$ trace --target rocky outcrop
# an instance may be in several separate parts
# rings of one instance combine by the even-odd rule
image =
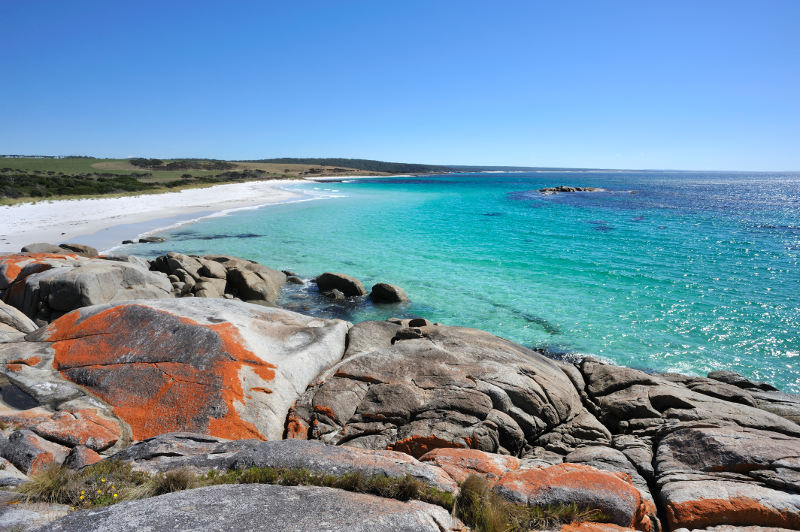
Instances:
[[[252,261],[234,257],[220,255],[192,256],[179,253],[169,253],[155,259],[151,264],[151,269],[167,274],[172,284],[173,292],[176,297],[190,296],[212,298],[237,298],[245,301],[275,303],[287,278],[285,274]]]
[[[538,191],[544,195],[549,195],[561,193],[586,192],[590,192],[603,191],[604,189],[596,187],[582,187],[566,186],[562,185],[560,186],[543,188]]]
[[[403,289],[395,285],[384,283],[378,283],[373,286],[369,295],[370,299],[374,302],[379,303],[396,303],[407,302],[408,298]]]
[[[267,309],[236,301],[196,298],[143,301],[87,307],[71,313],[27,337],[29,345],[39,346],[55,372],[47,377],[50,381],[74,383],[111,406],[115,415],[130,427],[132,438],[137,440],[176,430],[187,430],[232,438],[281,438],[287,410],[302,389],[321,371],[341,357],[348,323],[316,319],[277,309]]]
[[[743,379],[727,378],[728,382],[678,375],[651,375],[635,370],[607,365],[588,359],[579,364],[580,381],[587,404],[613,432],[615,446],[636,466],[639,473],[650,482],[671,528],[704,528],[719,525],[750,525],[793,528],[800,526],[800,490],[797,457],[800,452],[800,425],[788,418],[759,407],[749,388],[756,388],[763,393],[773,393],[745,383]]]
[[[144,298],[149,299],[171,297],[171,288],[166,277],[133,263],[99,258],[88,258],[76,255],[18,254],[0,257],[0,284],[7,286],[2,297],[6,303],[20,310],[40,326],[68,312],[82,307],[110,302]]]
[[[337,290],[341,292],[345,297],[358,297],[368,294],[360,280],[348,275],[340,273],[326,272],[317,277],[315,281],[321,293]]]
[[[601,510],[613,523],[573,526],[575,530],[631,528],[647,531],[741,526],[800,528],[800,398],[729,372],[712,372],[706,377],[649,373],[605,364],[590,358],[569,364],[474,329],[442,326],[418,317],[357,324],[316,318],[262,305],[275,301],[288,275],[236,257],[167,254],[146,265],[136,258],[90,258],[70,253],[0,255],[0,292],[10,306],[0,306],[0,471],[0,484],[12,485],[54,463],[76,468],[110,457],[151,473],[188,469],[197,473],[250,467],[297,468],[321,475],[410,476],[436,489],[456,494],[458,483],[475,474],[485,478],[497,493],[519,504],[576,504]],[[322,274],[313,293],[339,293],[342,307],[363,304],[363,285],[341,274]],[[150,281],[127,287],[111,272],[133,270],[160,279],[162,299],[117,301]],[[69,311],[70,305],[83,305],[83,296],[110,301]],[[15,309],[32,310],[42,328]],[[408,504],[378,498],[384,507]],[[190,500],[198,490],[173,495]],[[258,306],[233,299],[252,299]],[[92,510],[69,517],[94,515]]]
[[[60,248],[66,251],[89,257],[95,257],[99,254],[97,249],[88,245],[72,243],[64,243],[59,245]]]
[[[530,350],[477,330],[429,325],[409,327],[389,322],[364,322],[351,329],[345,359],[322,375],[300,399],[290,414],[287,436],[320,439],[328,443],[368,448],[389,448],[417,456],[439,447],[473,448],[485,451],[524,456],[535,452],[535,447],[566,452],[575,448],[581,441],[610,442],[611,434],[583,406],[579,395],[559,365]]]
[[[284,530],[319,530],[348,532],[399,531],[414,532],[451,530],[455,521],[444,508],[417,501],[404,502],[368,495],[321,487],[260,485],[256,484],[215,486],[183,491],[143,500],[125,502],[112,506],[76,512],[53,522],[40,530],[54,532],[76,532],[102,530],[109,532],[136,530],[200,530],[226,532],[232,530]]]
[[[141,301],[86,307],[69,314],[19,340],[0,343],[0,418],[5,436],[0,436],[0,456],[26,475],[35,473],[50,464],[66,462],[74,468],[100,459],[96,453],[113,453],[135,441],[175,430],[188,430],[232,438],[280,439],[289,407],[317,374],[341,358],[349,323],[316,319],[277,309],[267,309],[238,301],[195,299]]]
[[[735,426],[709,426],[705,424],[687,424],[665,435],[657,445],[656,466],[661,497],[670,527],[702,528],[718,524],[741,525],[753,524],[786,528],[800,528],[800,444],[797,437]]]
[[[20,251],[23,253],[35,253],[33,254],[49,253],[56,254],[64,252],[64,249],[52,244],[48,243],[33,243],[22,247]]]

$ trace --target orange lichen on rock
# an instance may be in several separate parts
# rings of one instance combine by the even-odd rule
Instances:
[[[308,435],[311,427],[301,418],[291,412],[287,417],[286,431],[285,429],[284,439],[308,439]]]
[[[62,254],[36,253],[22,253],[0,256],[0,289],[6,289],[16,281],[24,282],[24,278],[31,274],[40,272],[51,268],[53,266],[47,261],[55,261],[73,259],[78,259],[77,255],[68,253]],[[25,277],[20,278],[23,269],[27,269]],[[12,288],[15,292],[20,292],[19,285],[16,289]],[[7,293],[4,297],[8,298],[11,294]]]
[[[624,527],[609,523],[585,522],[580,522],[578,523],[572,523],[562,526],[559,532],[623,532],[635,530],[634,528]]]
[[[586,465],[565,463],[554,465],[549,467],[525,469],[512,472],[506,475],[501,479],[500,484],[520,489],[532,495],[549,489],[554,486],[569,488],[583,488],[590,487],[606,491],[615,491],[627,496],[635,494],[636,498],[641,498],[632,484],[630,475],[620,472],[605,472]]]
[[[6,363],[6,368],[10,371],[18,372],[21,371],[23,365],[26,366],[31,367],[35,366],[40,363],[42,359],[37,356],[33,356],[25,359],[15,359],[10,361]]]
[[[110,447],[116,443],[121,436],[121,430],[116,422],[103,417],[94,410],[90,408],[50,413],[40,408],[34,408],[29,410],[0,416],[0,421],[16,429],[29,429],[48,440],[71,447],[78,445],[84,445],[91,449],[101,451]]]
[[[121,431],[117,423],[99,416],[96,411],[89,408],[66,412],[56,412],[51,419],[35,426],[31,429],[41,436],[64,445],[70,446],[83,445],[90,449],[97,451],[105,450],[115,444],[121,436]]]
[[[329,417],[333,420],[337,419],[333,411],[330,407],[322,405],[314,405],[314,410]]]
[[[253,424],[240,418],[234,405],[243,403],[245,398],[240,373],[244,368],[248,368],[264,381],[274,380],[276,366],[260,359],[248,349],[235,326],[227,322],[203,325],[184,317],[142,305],[121,305],[83,318],[78,310],[68,314],[49,325],[47,340],[52,341],[55,353],[53,365],[65,378],[83,386],[112,406],[115,414],[130,425],[134,439],[140,440],[171,431],[192,431],[230,439],[265,438]]]
[[[429,436],[412,436],[399,440],[388,447],[388,449],[405,453],[418,458],[434,449],[441,448],[468,448],[469,443],[464,443],[442,439],[436,436],[431,435]]]
[[[250,388],[250,391],[257,392],[266,393],[264,394],[269,394],[273,393],[271,389],[264,387],[254,387]]]
[[[739,496],[726,499],[704,499],[692,500],[679,503],[673,502],[668,503],[666,509],[667,521],[670,529],[682,528],[697,529],[723,524],[731,526],[742,525],[757,525],[765,527],[773,527],[789,529],[800,529],[800,513],[765,506],[757,500],[752,498]]]
[[[503,475],[496,484],[497,488],[518,494],[532,503],[539,499],[550,500],[555,493],[568,493],[575,497],[568,502],[580,501],[580,493],[584,493],[594,500],[598,494],[600,499],[623,502],[631,511],[627,514],[630,518],[630,522],[616,522],[616,524],[635,528],[639,530],[648,531],[652,530],[652,523],[649,517],[648,508],[638,491],[632,483],[630,475],[622,472],[612,472],[602,471],[590,466],[577,464],[564,463],[546,467],[515,470]]]
[[[29,429],[52,418],[52,414],[38,408],[33,409],[20,411],[9,414],[0,415],[0,421],[5,424],[16,430],[23,429]]]
[[[484,477],[491,484],[508,472],[515,470],[519,467],[519,460],[515,457],[488,453],[474,449],[452,448],[437,448],[420,457],[420,461],[426,462],[432,462],[443,469],[457,482],[463,482],[469,475],[476,474]]]

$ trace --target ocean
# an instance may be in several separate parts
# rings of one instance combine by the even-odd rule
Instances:
[[[708,371],[728,369],[797,394],[800,388],[800,173],[762,173],[589,171],[481,173],[351,180],[290,186],[312,201],[276,205],[207,218],[160,233],[169,240],[162,244],[128,246],[116,251],[153,255],[172,250],[195,254],[221,253],[241,256],[309,278],[330,270],[359,277],[367,288],[378,281],[401,285],[412,300],[407,305],[379,306],[364,302],[341,307],[308,295],[309,287],[287,287],[282,304],[304,312],[359,321],[397,316],[421,316],[443,324],[476,327],[521,344],[565,356],[590,355],[626,366],[652,371],[705,375]],[[541,195],[540,188],[562,185],[601,187],[604,191]]]

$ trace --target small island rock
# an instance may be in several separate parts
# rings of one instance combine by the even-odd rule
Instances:
[[[370,299],[377,303],[399,303],[408,301],[408,298],[403,289],[395,285],[384,283],[378,283],[373,286],[370,295]]]

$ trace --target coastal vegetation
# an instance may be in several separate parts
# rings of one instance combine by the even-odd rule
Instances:
[[[431,165],[388,162],[373,160],[357,159],[335,158],[275,158],[271,159],[252,160],[246,162],[281,164],[305,164],[314,165],[322,167],[341,167],[371,172],[399,174],[400,173],[446,173],[454,171],[452,167],[440,165]]]
[[[317,160],[290,159],[269,161],[227,161],[189,158],[171,159],[138,158],[120,159],[97,158],[82,156],[59,157],[43,156],[7,156],[0,156],[0,204],[11,204],[44,199],[66,199],[84,197],[154,193],[227,183],[271,179],[295,179],[299,178],[366,174],[379,175],[411,171],[424,172],[438,171],[438,167],[343,159]]]
[[[80,509],[112,505],[122,501],[146,498],[195,488],[228,484],[264,484],[288,486],[313,486],[334,488],[352,492],[369,494],[402,501],[419,500],[445,508],[477,532],[502,532],[548,529],[572,522],[603,522],[609,520],[601,511],[573,504],[557,504],[530,506],[511,503],[495,493],[484,478],[474,475],[467,477],[461,484],[457,495],[434,488],[409,475],[400,478],[351,472],[338,475],[318,474],[303,468],[277,467],[252,467],[245,469],[197,473],[187,469],[180,469],[152,474],[144,471],[135,471],[129,463],[108,459],[78,470],[53,464],[17,489],[28,501],[64,504]]]

